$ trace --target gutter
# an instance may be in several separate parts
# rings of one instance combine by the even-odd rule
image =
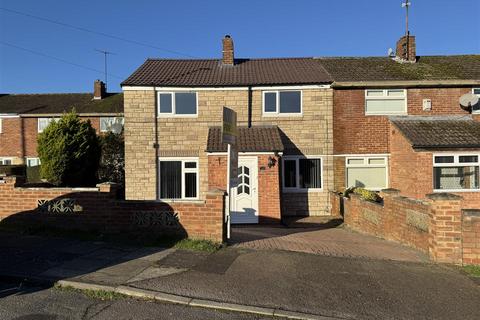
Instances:
[[[409,87],[418,88],[441,87],[459,87],[480,86],[480,80],[463,80],[457,79],[459,80],[415,80],[385,81],[336,81],[332,83],[332,88],[336,89],[353,88],[402,88]]]
[[[123,116],[123,112],[121,113],[77,113],[78,116],[83,117],[100,117],[119,116]],[[66,113],[53,113],[49,114],[45,113],[46,114],[22,114],[18,115],[19,117],[26,118],[30,118],[49,117],[60,117],[64,115]]]

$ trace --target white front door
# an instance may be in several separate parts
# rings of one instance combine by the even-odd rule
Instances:
[[[238,186],[232,190],[231,223],[235,224],[252,223],[258,223],[258,163],[257,157],[239,157],[238,164]]]

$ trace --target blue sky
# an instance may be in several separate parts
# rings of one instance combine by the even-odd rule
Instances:
[[[100,0],[64,1],[44,0],[14,1],[0,0],[0,7],[143,43],[200,58],[218,58],[221,54],[221,38],[226,34],[231,34],[234,40],[236,57],[343,56],[385,56],[387,51],[405,31],[405,10],[401,8],[401,0],[289,0],[223,1],[212,0],[194,1]],[[103,73],[68,64],[16,48],[11,45],[41,53],[92,69],[103,70],[103,57],[94,49],[104,49],[116,54],[109,57],[109,91],[120,91],[119,83],[148,57],[186,58],[186,56],[121,41],[0,10],[0,42],[9,44],[0,44],[0,93],[91,92],[95,78],[103,79]],[[480,53],[480,27],[478,20],[480,0],[410,0],[412,4],[410,12],[410,30],[417,38],[417,55]]]

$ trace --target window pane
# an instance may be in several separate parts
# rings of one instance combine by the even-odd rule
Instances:
[[[388,100],[376,99],[374,100],[366,100],[366,113],[380,114],[405,113],[405,99],[392,100]]]
[[[184,166],[186,167],[184,168],[195,168],[197,167],[197,163],[195,162],[185,162]]]
[[[370,165],[381,165],[385,164],[385,159],[383,158],[370,158],[369,161],[368,161]]]
[[[387,187],[386,182],[387,172],[386,167],[364,167],[362,168],[347,168],[347,181],[348,187],[357,187],[377,189],[382,189]]]
[[[367,96],[379,96],[379,97],[383,96],[383,90],[367,90]]]
[[[400,89],[396,89],[398,90],[388,90],[387,93],[388,96],[404,96],[404,90]]]
[[[196,182],[197,178],[197,174],[195,173],[185,173],[185,197],[188,198],[193,198],[197,197],[197,184]]]
[[[113,117],[102,117],[100,120],[100,130],[103,131],[107,131],[111,130],[112,126],[115,121],[115,118]]]
[[[159,94],[160,106],[160,113],[172,113],[172,95],[170,94],[165,93],[163,94]]]
[[[160,161],[160,197],[163,199],[177,199],[181,198],[181,161]]]
[[[300,113],[301,111],[301,95],[300,91],[288,91],[286,92],[280,92],[280,113]]]
[[[364,160],[363,158],[361,159],[348,159],[348,164],[351,165],[362,165],[364,164]]]
[[[265,99],[264,103],[265,107],[265,112],[276,112],[277,110],[277,103],[276,99],[277,96],[275,92],[269,92],[264,94],[264,99]]]
[[[478,162],[478,156],[459,156],[459,162],[462,163],[474,163]]]
[[[321,159],[299,159],[299,170],[300,188],[321,188]]]
[[[285,160],[284,163],[284,184],[286,188],[292,188],[296,187],[296,161],[294,160]]]
[[[435,163],[453,163],[454,161],[454,157],[452,156],[435,156]]]
[[[194,93],[176,93],[175,96],[175,113],[178,114],[196,114],[196,94]]]
[[[452,190],[461,189],[478,189],[479,167],[477,166],[469,166],[465,167],[434,167],[434,189],[448,189]]]
[[[480,88],[474,88],[473,91],[474,94],[479,95],[480,95]]]

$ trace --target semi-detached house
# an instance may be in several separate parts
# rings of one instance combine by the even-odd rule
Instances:
[[[188,60],[149,59],[122,83],[125,102],[126,176],[126,199],[174,201],[202,201],[210,188],[226,188],[227,146],[221,143],[221,119],[223,106],[233,108],[238,114],[239,132],[239,184],[233,195],[232,223],[251,223],[276,221],[289,216],[329,215],[329,191],[355,186],[375,190],[398,188],[405,195],[421,199],[428,193],[449,191],[462,194],[472,208],[479,207],[480,122],[475,121],[478,110],[461,109],[459,99],[463,94],[480,94],[480,55],[420,57],[416,55],[415,36],[400,37],[395,55],[387,57],[234,59],[233,40],[227,35],[223,40],[223,59]]]

